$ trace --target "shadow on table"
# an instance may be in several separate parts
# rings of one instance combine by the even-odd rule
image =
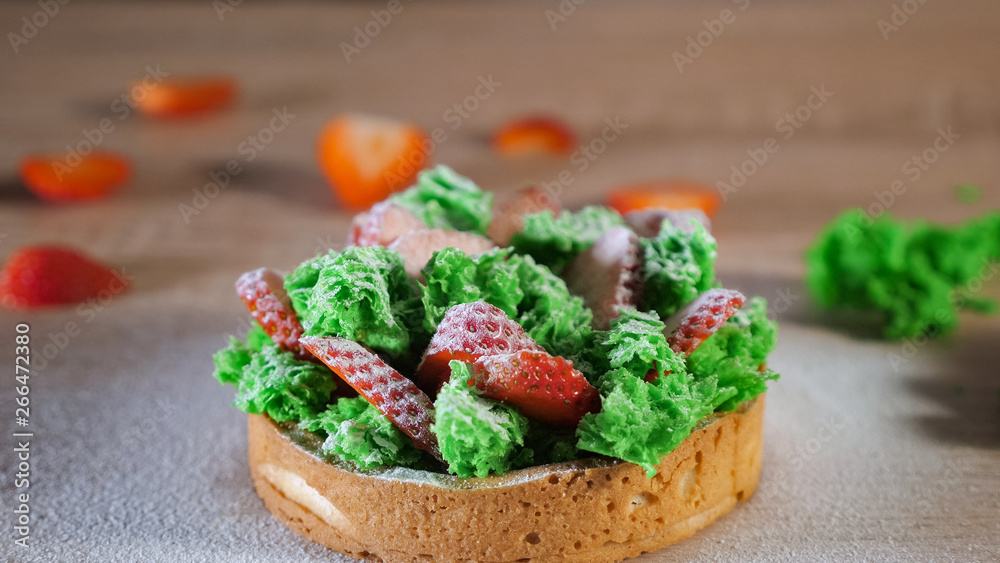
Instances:
[[[908,379],[905,383],[906,387],[915,394],[940,406],[946,412],[942,414],[913,417],[919,430],[929,437],[945,443],[991,449],[1000,449],[1000,378],[996,367],[1000,364],[1000,348],[996,345],[995,332],[979,335],[965,333],[940,347],[939,352],[948,359],[941,363],[946,369],[932,378]],[[914,357],[919,359],[919,351]]]
[[[852,310],[822,310],[812,300],[802,280],[791,277],[761,276],[732,274],[734,275],[719,275],[725,287],[737,289],[748,297],[761,296],[768,300],[769,317],[780,322],[789,322],[801,325],[827,329],[860,340],[879,340],[883,339],[880,319],[878,314]]]
[[[40,200],[35,196],[19,178],[13,176],[0,179],[0,203],[8,203],[15,202],[22,203],[27,202],[41,204]]]
[[[295,204],[311,208],[340,210],[340,206],[327,183],[317,169],[265,161],[256,161],[248,164],[242,162],[240,172],[232,177],[226,190],[265,195],[282,201],[287,204]],[[226,161],[217,163],[202,163],[199,167],[203,177],[209,178],[212,173],[217,175],[226,170]]]

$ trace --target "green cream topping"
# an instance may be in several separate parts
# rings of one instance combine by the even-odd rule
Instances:
[[[538,263],[546,265],[554,272],[559,272],[574,258],[587,249],[602,235],[613,227],[624,225],[624,221],[618,212],[610,208],[599,206],[588,206],[577,212],[562,211],[557,217],[550,209],[525,216],[522,230],[512,235],[511,244],[517,253],[531,255]]]
[[[816,302],[825,307],[839,307],[876,311],[881,315],[884,335],[892,339],[939,335],[952,331],[957,326],[960,309],[992,313],[996,308],[996,302],[978,295],[976,290],[987,276],[991,277],[1000,259],[1000,212],[995,211],[952,227],[921,221],[903,222],[886,213],[873,220],[859,208],[844,212],[822,230],[806,253],[807,284]]]
[[[767,303],[763,297],[754,297],[722,327],[695,350],[687,360],[688,370],[699,380],[716,379],[718,388],[716,396],[712,401],[713,408],[718,411],[730,411],[735,409],[743,402],[753,398],[766,391],[766,382],[778,379],[778,374],[765,368],[766,358],[776,345],[777,333],[777,323],[767,318]]]
[[[216,377],[220,382],[236,385],[237,389],[234,405],[239,409],[249,414],[265,414],[276,421],[302,420],[323,411],[337,386],[334,374],[325,366],[312,362],[296,360],[292,353],[282,351],[268,340],[258,351],[233,337],[229,346],[215,355]]]
[[[321,450],[326,454],[348,460],[364,470],[390,465],[406,467],[424,467],[427,463],[424,454],[414,446],[412,440],[404,434],[384,415],[362,397],[341,398],[326,410],[313,417],[300,421],[299,427],[327,436]]]
[[[523,445],[528,422],[515,408],[501,402],[480,397],[473,387],[468,386],[470,375],[467,365],[453,360],[450,364],[452,371],[451,380],[439,392],[435,405],[437,418],[432,430],[437,437],[442,455],[449,466],[449,471],[461,477],[486,477],[491,471],[502,475],[514,466],[514,457],[519,447]]]
[[[701,224],[695,224],[692,232],[685,232],[675,227],[668,221],[664,221],[658,235],[651,239],[641,239],[640,243],[644,257],[644,273],[645,285],[639,308],[643,310],[655,310],[663,320],[694,299],[701,293],[715,285],[714,265],[717,255],[717,243]]]
[[[416,184],[404,191],[389,197],[392,202],[408,210],[430,227],[473,232],[484,236],[492,218],[493,194],[489,192],[484,192],[469,179],[458,174],[448,166],[440,165],[436,167],[420,172]]]
[[[767,318],[766,301],[756,297],[686,360],[669,350],[662,320],[715,284],[716,241],[700,225],[687,234],[665,223],[657,237],[642,240],[646,289],[638,310],[624,310],[608,331],[591,330],[593,314],[556,273],[610,228],[624,223],[616,211],[597,206],[574,212],[530,214],[508,249],[496,249],[473,257],[451,247],[436,253],[423,270],[423,283],[407,276],[400,253],[381,247],[351,247],[307,260],[285,278],[285,287],[307,335],[346,337],[381,353],[402,374],[412,376],[429,339],[451,306],[483,300],[503,310],[548,352],[571,360],[601,392],[602,411],[584,417],[576,431],[558,430],[526,418],[513,406],[483,397],[469,384],[469,366],[452,361],[452,379],[437,395],[433,431],[450,472],[466,478],[601,454],[636,463],[652,475],[661,457],[673,450],[708,413],[730,410],[765,391],[767,382],[778,375],[764,368],[767,355],[775,346],[776,325]],[[300,427],[324,438],[323,455],[347,461],[364,470],[385,466],[431,468],[435,462],[362,397],[330,400],[339,378],[322,364],[300,361],[280,351],[258,326],[243,340],[234,338],[214,356],[216,380],[237,387],[235,405],[245,412],[265,414],[277,421],[297,421]],[[493,197],[445,166],[422,172],[415,186],[391,198],[432,227],[484,233],[490,221]],[[968,227],[972,231],[945,244],[936,240],[939,231],[908,230],[905,239],[950,282],[970,276],[966,261],[950,256],[958,245],[967,253],[997,254],[976,241],[988,230],[997,242],[1000,224],[995,216]],[[831,265],[825,253],[840,244],[837,231],[814,250],[825,270],[815,275],[828,302],[871,303],[870,287],[863,283],[844,286],[829,276],[834,268],[868,272],[848,259]],[[880,254],[870,249],[860,263],[875,269]],[[862,236],[891,238],[897,253],[899,233]],[[980,302],[969,297],[960,302],[968,308]]]
[[[398,252],[381,247],[352,247],[340,253],[333,251],[302,264],[286,280],[285,286],[307,335],[314,336],[336,336],[360,342],[376,350],[385,351],[394,356],[407,355],[410,350],[412,331],[420,332],[424,314],[419,283],[406,274],[402,258]]]

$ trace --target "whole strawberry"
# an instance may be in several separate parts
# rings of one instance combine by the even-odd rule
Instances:
[[[113,295],[125,290],[128,285],[122,275],[72,249],[58,246],[29,246],[19,249],[9,256],[0,271],[0,303],[7,307],[21,309],[52,305],[58,305],[78,303],[100,296],[104,292]]]

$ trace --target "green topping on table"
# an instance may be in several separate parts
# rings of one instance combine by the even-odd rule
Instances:
[[[824,307],[839,307],[877,311],[882,315],[884,336],[894,339],[944,334],[956,328],[960,309],[991,313],[997,307],[994,301],[977,295],[982,282],[992,276],[1000,259],[1000,213],[996,211],[952,227],[935,224],[920,220],[907,223],[896,219],[887,213],[873,220],[860,208],[844,212],[822,230],[806,253],[807,284],[816,302]]]
[[[550,209],[525,216],[522,230],[512,235],[511,244],[517,253],[531,255],[538,263],[546,265],[553,271],[558,273],[574,258],[587,249],[602,235],[613,227],[624,225],[624,221],[618,211],[602,206],[588,206],[577,212],[562,211],[557,217]]]
[[[955,197],[958,202],[969,204],[974,204],[979,202],[982,197],[982,189],[977,185],[969,183],[962,183],[955,186]]]
[[[717,256],[717,243],[701,224],[693,224],[694,230],[685,232],[675,227],[668,221],[664,221],[658,235],[651,239],[640,239],[645,262],[644,267],[645,285],[639,309],[656,311],[661,318],[665,319],[715,284],[714,264]]]
[[[717,394],[714,379],[695,380],[683,372],[659,376],[651,383],[643,381],[625,369],[615,369],[601,377],[598,386],[602,396],[602,409],[600,413],[585,415],[577,430],[580,449],[618,458],[634,463],[646,469],[648,478],[654,476],[661,457],[673,451],[702,419],[713,412],[711,401]]]
[[[341,398],[326,410],[313,417],[302,420],[299,426],[314,432],[321,432],[327,436],[322,446],[323,453],[346,459],[364,470],[385,466],[413,467],[422,465],[426,462],[424,454],[413,445],[412,439],[405,435],[383,414],[363,397]]]
[[[516,268],[506,262],[511,249],[496,249],[479,255],[474,258],[455,248],[448,248],[436,253],[422,271],[426,281],[423,290],[423,303],[426,313],[424,327],[429,332],[433,332],[451,307],[459,304],[484,301],[501,309],[511,318],[517,318],[518,306],[523,297]]]
[[[252,353],[250,361],[243,369],[234,403],[237,408],[249,414],[265,414],[275,421],[303,420],[317,414],[325,409],[336,386],[334,373],[325,366],[313,362],[296,360],[292,353],[281,351],[275,344],[267,344],[258,352]]]
[[[766,358],[776,345],[777,333],[777,323],[767,318],[767,301],[761,297],[754,297],[722,327],[698,347],[687,359],[687,368],[696,379],[717,379],[718,391],[712,402],[715,411],[730,411],[735,409],[743,402],[757,396],[766,391],[768,381],[778,379],[779,375],[765,368]]]
[[[514,458],[518,448],[524,444],[524,438],[529,422],[513,407],[500,402],[480,397],[474,389],[467,384],[470,374],[466,365],[457,361],[451,361],[452,379],[439,391],[435,405],[437,417],[432,429],[438,439],[441,452],[452,473],[462,477],[486,477],[491,471],[501,475],[514,467]]]
[[[360,342],[374,349],[384,351],[396,356],[408,354],[413,330],[421,333],[424,315],[419,284],[406,274],[403,261],[398,252],[380,246],[360,247],[351,246],[340,253],[333,251],[326,255],[306,262],[293,272],[286,283],[294,304],[305,302],[305,308],[295,308],[308,336],[336,336]]]
[[[438,228],[473,232],[484,235],[492,219],[493,197],[492,192],[484,192],[469,179],[458,174],[447,166],[439,165],[434,168],[420,172],[415,185],[390,197],[391,201],[409,211],[431,228]]]

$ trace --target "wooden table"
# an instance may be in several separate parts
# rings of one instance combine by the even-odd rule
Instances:
[[[571,173],[560,198],[568,208],[594,202],[618,183],[665,176],[731,183],[732,172],[771,137],[779,147],[730,197],[714,225],[721,249],[718,271],[726,284],[780,303],[781,338],[771,366],[784,375],[768,395],[765,474],[753,500],[690,540],[641,560],[806,561],[881,560],[996,560],[1000,553],[1000,326],[996,317],[964,317],[957,335],[916,347],[910,361],[893,369],[888,357],[903,345],[869,338],[861,324],[816,313],[803,289],[801,253],[819,227],[846,206],[871,206],[899,179],[907,189],[889,204],[894,214],[954,221],[1000,205],[1000,5],[986,2],[899,2],[899,15],[888,0],[860,5],[736,2],[665,4],[650,2],[582,3],[560,20],[558,2],[469,5],[408,1],[348,63],[341,46],[388,4],[244,3],[221,15],[207,1],[163,4],[73,3],[61,7],[26,43],[2,51],[0,154],[0,256],[28,243],[65,242],[82,248],[134,275],[134,288],[103,306],[0,314],[0,359],[11,366],[15,323],[30,322],[37,358],[48,343],[51,357],[31,378],[31,549],[13,546],[9,527],[2,551],[10,560],[179,561],[330,560],[333,554],[301,540],[272,520],[250,487],[242,414],[228,406],[233,393],[212,381],[210,355],[248,320],[230,285],[240,272],[262,265],[288,269],[319,250],[342,245],[350,215],[339,209],[314,164],[313,143],[324,120],[343,111],[361,111],[406,118],[448,133],[434,155],[492,190],[510,190],[528,182],[554,182],[565,168]],[[134,157],[135,179],[113,198],[91,205],[48,206],[21,194],[15,171],[21,154],[79,144],[104,117],[115,124],[99,145]],[[149,68],[176,75],[225,72],[239,78],[242,99],[233,110],[203,119],[165,123],[115,112],[112,103]],[[586,168],[565,158],[507,162],[490,152],[487,136],[507,118],[525,112],[557,113],[575,125],[583,144],[601,134],[606,118],[628,125]],[[244,171],[194,216],[179,212],[229,159],[242,159]],[[276,109],[295,116],[250,163],[239,145],[267,125]],[[915,179],[903,166],[932,146],[940,131],[958,137]],[[4,521],[11,522],[15,443],[7,437],[2,453]],[[498,83],[455,128],[445,112],[474,95],[481,79]],[[19,33],[36,4],[0,5],[3,30]],[[958,204],[951,188],[960,181],[980,184],[986,196],[978,205]],[[2,417],[14,432],[14,384],[9,376],[0,390]],[[801,112],[789,135],[787,113]]]

